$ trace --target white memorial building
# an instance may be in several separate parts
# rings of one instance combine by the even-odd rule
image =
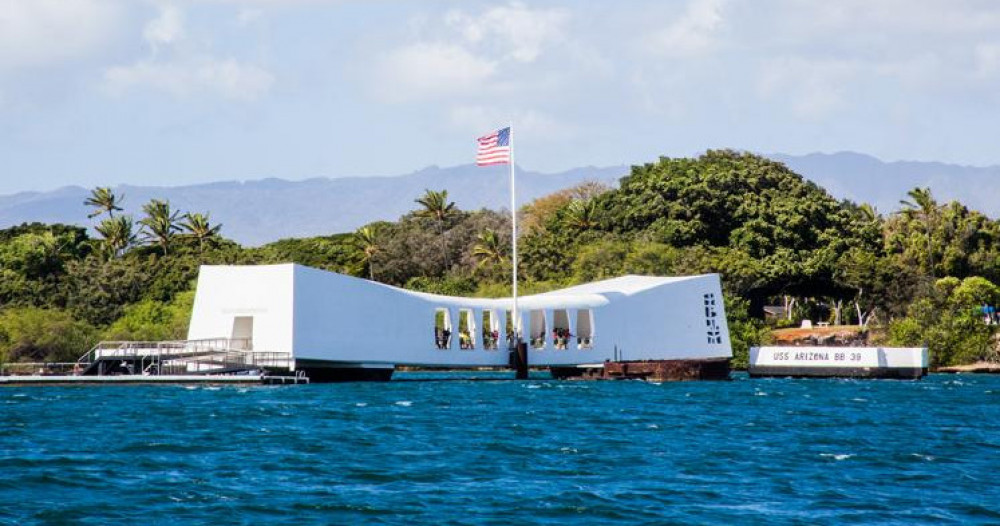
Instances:
[[[512,329],[519,326],[530,366],[567,367],[615,362],[728,359],[732,353],[718,274],[679,277],[625,276],[519,298],[517,320],[513,320],[511,298],[493,299],[453,297],[410,291],[362,279],[294,264],[251,266],[203,266],[200,270],[188,340],[227,339],[248,350],[287,354],[294,370],[304,371],[315,381],[350,379],[388,379],[397,365],[460,368],[509,365]]]

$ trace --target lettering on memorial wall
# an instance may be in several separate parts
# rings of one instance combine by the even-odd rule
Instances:
[[[707,340],[709,344],[722,344],[721,330],[718,321],[715,293],[707,293],[703,295],[707,332]]]
[[[817,351],[791,351],[784,350],[780,351],[773,351],[771,360],[778,361],[823,361],[846,362],[860,362],[864,359],[862,353],[849,351],[841,352]]]

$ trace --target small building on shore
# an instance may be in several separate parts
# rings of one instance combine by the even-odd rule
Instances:
[[[304,371],[315,382],[353,379],[386,380],[397,365],[454,368],[504,367],[510,365],[510,347],[517,327],[528,348],[528,364],[568,370],[578,367],[599,367],[603,364],[679,361],[690,364],[724,363],[727,377],[731,348],[719,276],[715,274],[680,277],[625,276],[519,298],[517,319],[513,319],[511,298],[493,299],[454,297],[417,292],[294,264],[251,266],[203,266],[200,271],[188,340],[227,339],[233,348],[288,354],[293,370]]]

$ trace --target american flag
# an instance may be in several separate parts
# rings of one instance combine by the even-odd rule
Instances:
[[[510,138],[510,128],[506,127],[485,136],[478,138],[478,147],[476,160],[477,166],[486,166],[500,164],[509,164],[511,155]]]

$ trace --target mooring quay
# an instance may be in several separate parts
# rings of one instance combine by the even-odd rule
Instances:
[[[235,384],[244,385],[286,385],[309,384],[308,378],[300,376],[257,374],[253,375],[186,375],[115,375],[95,376],[73,375],[28,375],[0,376],[0,386],[7,385],[113,385],[136,384],[200,384],[217,385],[222,384],[231,385]]]
[[[876,378],[917,379],[927,375],[929,367],[928,348],[844,347],[823,347],[765,346],[750,348],[748,370],[751,377],[793,377],[800,378],[819,377]]]

